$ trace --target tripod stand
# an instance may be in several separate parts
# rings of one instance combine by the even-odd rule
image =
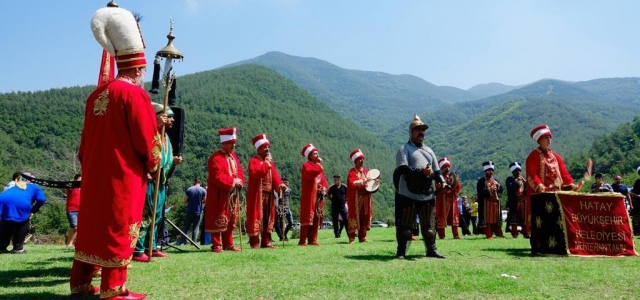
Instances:
[[[165,246],[171,248],[176,249],[180,251],[186,251],[170,244],[167,240],[172,235],[168,234],[164,234],[166,227],[166,223],[173,227],[173,229],[177,230],[180,236],[184,237],[186,241],[195,247],[199,250],[201,249],[192,239],[177,226],[170,220],[166,216],[167,209],[163,209],[162,217],[158,227],[157,233],[160,237],[158,239],[160,246],[161,252]]]

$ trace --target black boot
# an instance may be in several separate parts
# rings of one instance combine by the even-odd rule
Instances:
[[[399,259],[404,259],[406,254],[407,244],[408,241],[406,232],[408,231],[410,237],[411,233],[409,230],[405,230],[398,227],[396,227],[396,237],[398,246],[397,247],[396,258]]]
[[[426,256],[429,257],[444,259],[445,257],[438,252],[436,246],[436,236],[433,230],[428,230],[426,236],[425,235],[424,240],[426,251]]]

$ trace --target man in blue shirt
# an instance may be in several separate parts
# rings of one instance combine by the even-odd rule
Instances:
[[[0,194],[0,253],[9,253],[7,248],[12,241],[13,249],[10,253],[17,254],[27,253],[23,248],[24,241],[27,235],[29,227],[29,220],[32,214],[37,212],[46,200],[43,192],[39,186],[30,183],[25,180],[16,172],[12,178],[15,178],[15,185],[1,193]]]
[[[199,232],[200,225],[202,221],[202,215],[204,206],[204,202],[206,198],[206,190],[201,185],[201,179],[196,178],[193,186],[192,186],[186,190],[184,200],[187,205],[187,213],[182,231],[187,234],[189,230],[192,230],[191,239],[195,242]],[[181,245],[186,243],[186,239],[181,236],[177,242],[177,245]]]
[[[622,184],[622,179],[620,175],[615,175],[614,178],[614,182],[611,186],[614,192],[622,193],[625,197],[625,204],[627,208],[627,210],[629,210],[633,209],[633,205],[632,205],[628,187],[624,184]]]

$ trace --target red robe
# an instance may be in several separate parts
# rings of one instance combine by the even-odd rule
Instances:
[[[526,160],[526,179],[528,186],[526,190],[527,198],[526,208],[529,214],[526,218],[526,225],[527,232],[531,232],[531,217],[530,219],[531,204],[530,199],[539,184],[544,184],[544,191],[557,191],[562,186],[573,184],[573,180],[570,174],[566,169],[564,162],[559,154],[550,149],[546,152],[538,147],[529,154]]]
[[[447,227],[447,225],[455,226],[459,226],[459,212],[457,202],[458,196],[461,190],[461,185],[459,181],[453,187],[453,177],[449,174],[443,174],[444,179],[451,185],[451,189],[444,189],[440,183],[435,184],[437,192],[435,205],[436,207],[436,227],[442,229]]]
[[[86,104],[85,117],[78,157],[81,163],[83,176],[81,192],[80,211],[78,222],[78,234],[75,246],[75,259],[84,262],[104,267],[118,267],[126,265],[130,262],[141,224],[142,213],[147,185],[147,174],[156,170],[160,160],[160,137],[157,130],[156,117],[147,93],[142,88],[121,80],[116,80],[95,90],[89,97]]]
[[[273,200],[273,191],[278,189],[282,182],[273,161],[270,166],[261,158],[256,155],[251,158],[249,162],[249,179],[247,196],[246,213],[247,234],[250,236],[258,236],[264,229],[272,233],[275,221],[275,204]],[[270,210],[268,224],[267,228],[262,228],[263,220],[263,211]],[[265,191],[273,201],[268,202],[269,207],[263,207],[263,194]]]
[[[368,169],[362,167],[362,172],[358,172],[355,167],[349,170],[347,181],[347,198],[348,214],[347,233],[354,233],[360,230],[371,230],[372,208],[372,199],[373,194],[366,191],[366,186]],[[364,184],[360,185],[354,183],[358,180],[362,180]]]
[[[300,222],[301,226],[308,226],[313,225],[313,220],[315,215],[317,194],[318,194],[318,185],[327,189],[328,185],[321,165],[308,161],[302,164],[301,173],[301,191],[300,214]]]
[[[239,206],[233,207],[229,207],[229,200],[235,178],[241,179],[244,185],[244,172],[237,156],[235,153],[227,154],[221,148],[211,155],[208,161],[208,168],[207,193],[205,207],[205,232],[213,233],[226,231],[228,227],[235,228],[239,210]],[[236,197],[240,196],[236,194]]]

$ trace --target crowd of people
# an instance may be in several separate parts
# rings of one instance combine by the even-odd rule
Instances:
[[[74,179],[82,182],[82,188],[68,190],[67,212],[70,228],[67,247],[75,247],[70,279],[71,296],[77,297],[98,294],[104,299],[143,299],[147,296],[125,288],[128,266],[133,261],[149,262],[152,257],[168,257],[156,245],[157,228],[166,199],[166,183],[173,169],[182,162],[182,157],[173,153],[169,136],[165,130],[174,124],[173,112],[168,106],[152,102],[143,87],[146,71],[145,46],[136,20],[131,12],[118,7],[107,7],[97,11],[92,18],[91,26],[97,41],[104,47],[102,71],[97,89],[88,97],[78,155],[82,170]],[[435,245],[437,237],[444,239],[449,225],[454,239],[474,234],[484,234],[486,238],[503,237],[500,195],[507,190],[508,224],[507,230],[514,238],[521,232],[527,238],[531,232],[529,197],[534,193],[564,190],[578,190],[582,185],[574,183],[560,156],[550,148],[552,136],[549,126],[541,125],[532,130],[531,137],[540,145],[527,156],[524,175],[519,161],[508,165],[512,174],[504,183],[494,176],[495,167],[492,161],[481,163],[485,175],[477,180],[476,193],[469,204],[467,197],[459,194],[462,188],[459,176],[451,171],[453,162],[447,157],[438,158],[432,149],[425,144],[425,133],[429,127],[415,114],[408,131],[409,139],[397,151],[393,183],[395,191],[396,258],[405,258],[408,243],[421,233],[427,257],[444,258]],[[248,162],[246,172],[235,151],[239,128],[219,128],[220,147],[209,158],[207,164],[207,189],[203,188],[199,179],[186,191],[187,215],[183,232],[192,232],[191,241],[197,240],[199,224],[204,221],[204,231],[211,236],[211,253],[241,251],[234,243],[234,232],[243,222],[251,249],[275,248],[271,235],[274,230],[281,241],[286,241],[293,222],[290,206],[291,190],[287,179],[281,177],[271,154],[271,142],[265,133],[258,134],[251,140],[256,152]],[[315,146],[310,143],[302,147],[301,154],[306,160],[301,167],[299,246],[319,246],[318,231],[324,220],[325,200],[330,201],[335,238],[341,238],[340,219],[346,228],[349,243],[366,243],[373,215],[373,192],[369,187],[380,183],[364,165],[366,155],[358,148],[348,155],[353,163],[344,185],[338,175],[333,176],[334,183],[330,188],[324,173],[323,160]],[[8,253],[8,244],[13,243],[12,253],[25,253],[23,246],[31,215],[38,212],[45,200],[43,191],[17,172],[5,191],[0,194],[0,253]],[[630,191],[616,174],[614,185],[606,184],[598,173],[591,192],[619,192],[625,195],[634,216],[633,230],[640,233],[637,201],[640,197],[640,179]],[[115,58],[118,75],[112,78],[108,60]],[[100,287],[91,286],[92,277],[101,271]],[[246,190],[246,207],[241,206],[240,197]],[[240,223],[241,209],[247,218]],[[177,242],[186,244],[186,237]]]

